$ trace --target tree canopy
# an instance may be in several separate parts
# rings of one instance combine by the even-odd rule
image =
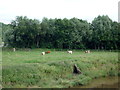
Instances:
[[[99,16],[93,19],[92,23],[89,23],[85,20],[80,19],[73,17],[75,18],[67,19],[68,18],[60,19],[56,19],[58,18],[53,19],[49,19],[45,17],[40,21],[36,19],[30,19],[25,16],[17,16],[16,19],[11,22],[12,23],[8,25],[1,23],[0,27],[2,27],[2,36],[1,36],[3,41],[10,46],[14,47],[25,48],[51,48],[70,49],[120,49],[119,45],[120,43],[119,39],[120,37],[120,23],[113,21],[106,15],[107,16],[102,15],[104,16]]]

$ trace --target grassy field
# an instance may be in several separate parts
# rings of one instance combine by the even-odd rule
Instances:
[[[32,88],[63,88],[72,87],[80,85],[85,85],[91,82],[91,80],[99,77],[112,76],[117,76],[118,74],[118,62],[119,64],[118,57],[118,52],[102,51],[92,51],[91,53],[87,54],[80,50],[73,50],[73,54],[70,54],[66,53],[66,50],[58,51],[50,49],[34,49],[30,50],[18,50],[15,52],[14,52],[10,50],[3,50],[2,55],[2,86],[5,88],[27,88],[25,87]],[[76,64],[80,69],[82,73],[83,74],[73,74],[73,65]],[[41,52],[45,51],[49,51],[47,50],[51,51],[51,53],[46,55],[41,55]]]

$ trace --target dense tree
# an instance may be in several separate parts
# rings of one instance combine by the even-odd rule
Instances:
[[[37,35],[39,35],[41,29],[40,26],[40,22],[37,20],[28,19],[27,17],[24,17],[20,16],[22,17],[17,17],[15,21],[12,21],[11,25],[13,26],[13,31],[14,29],[13,33],[14,35],[14,39],[12,40],[14,45],[11,46],[18,47],[26,47],[24,48],[28,47],[30,48],[31,47],[38,46],[38,42],[39,42],[37,38],[36,40]]]
[[[118,29],[118,23],[116,22],[114,22],[107,16],[102,15],[104,16],[99,16],[93,20],[92,24],[93,28],[93,36],[92,34],[93,39],[92,39],[94,44],[95,50],[96,48],[99,49],[117,49],[118,45],[117,47],[118,38],[118,34],[119,30]]]
[[[111,33],[111,28],[112,20],[107,16],[98,16],[98,17],[94,19],[92,23],[93,29],[93,33],[92,37],[93,35],[93,40],[95,48],[100,49],[107,49],[107,47],[106,47],[108,43],[110,43],[111,40],[110,39],[111,35],[110,37]]]
[[[90,39],[91,30],[90,29],[90,24],[86,21],[80,20],[76,18],[72,18],[71,21],[72,25],[71,23],[72,27],[72,36],[73,38],[72,39],[74,44],[75,44],[74,48],[78,48],[85,49],[88,43],[87,43]]]
[[[87,21],[76,18],[66,19],[68,18],[60,19],[56,19],[58,18],[53,19],[49,19],[45,17],[43,18],[41,22],[39,20],[35,19],[30,19],[25,16],[26,17],[21,16],[17,16],[15,20],[12,21],[10,25],[1,24],[2,30],[2,40],[7,44],[8,44],[13,47],[32,48],[32,47],[37,48],[51,48],[70,49],[120,49],[119,45],[120,43],[119,38],[120,40],[120,32],[119,27],[120,29],[120,23],[116,22],[114,22],[107,16],[106,16],[102,15],[104,16],[99,16],[95,18],[92,22],[93,23],[88,23]]]
[[[111,34],[110,35],[111,43],[110,47],[113,49],[120,49],[120,45],[119,47],[120,43],[120,23],[114,22],[112,22]]]
[[[10,32],[12,32],[12,29],[10,24],[4,24],[4,23],[0,23],[0,41],[2,43],[3,42],[5,43],[5,47],[9,42],[8,42],[8,39],[10,39],[11,38],[11,35],[13,35],[13,34],[10,34],[10,36],[8,34],[9,34]],[[7,35],[8,35],[8,36]]]

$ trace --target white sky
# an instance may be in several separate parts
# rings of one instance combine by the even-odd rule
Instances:
[[[16,16],[26,16],[31,19],[37,19],[41,21],[43,17],[52,18],[67,18],[69,19],[75,17],[80,19],[87,20],[89,22],[90,22],[96,17],[99,15],[107,15],[114,21],[118,21],[118,1],[120,1],[120,0],[0,0],[0,22],[6,23],[7,24],[11,22],[13,20],[15,20]]]

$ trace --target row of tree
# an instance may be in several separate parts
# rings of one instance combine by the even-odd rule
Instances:
[[[2,39],[5,43],[5,45],[8,45],[13,47],[26,48],[52,48],[71,49],[120,49],[120,40],[119,42],[120,36],[120,23],[114,21],[114,22],[107,16],[102,15],[104,16],[99,16],[92,21],[92,23],[88,23],[87,21],[76,18],[66,19],[68,18],[60,19],[56,19],[58,18],[53,19],[43,18],[42,21],[40,21],[36,19],[30,19],[25,16],[17,16],[16,19],[11,22],[12,23],[7,25],[2,23]]]

